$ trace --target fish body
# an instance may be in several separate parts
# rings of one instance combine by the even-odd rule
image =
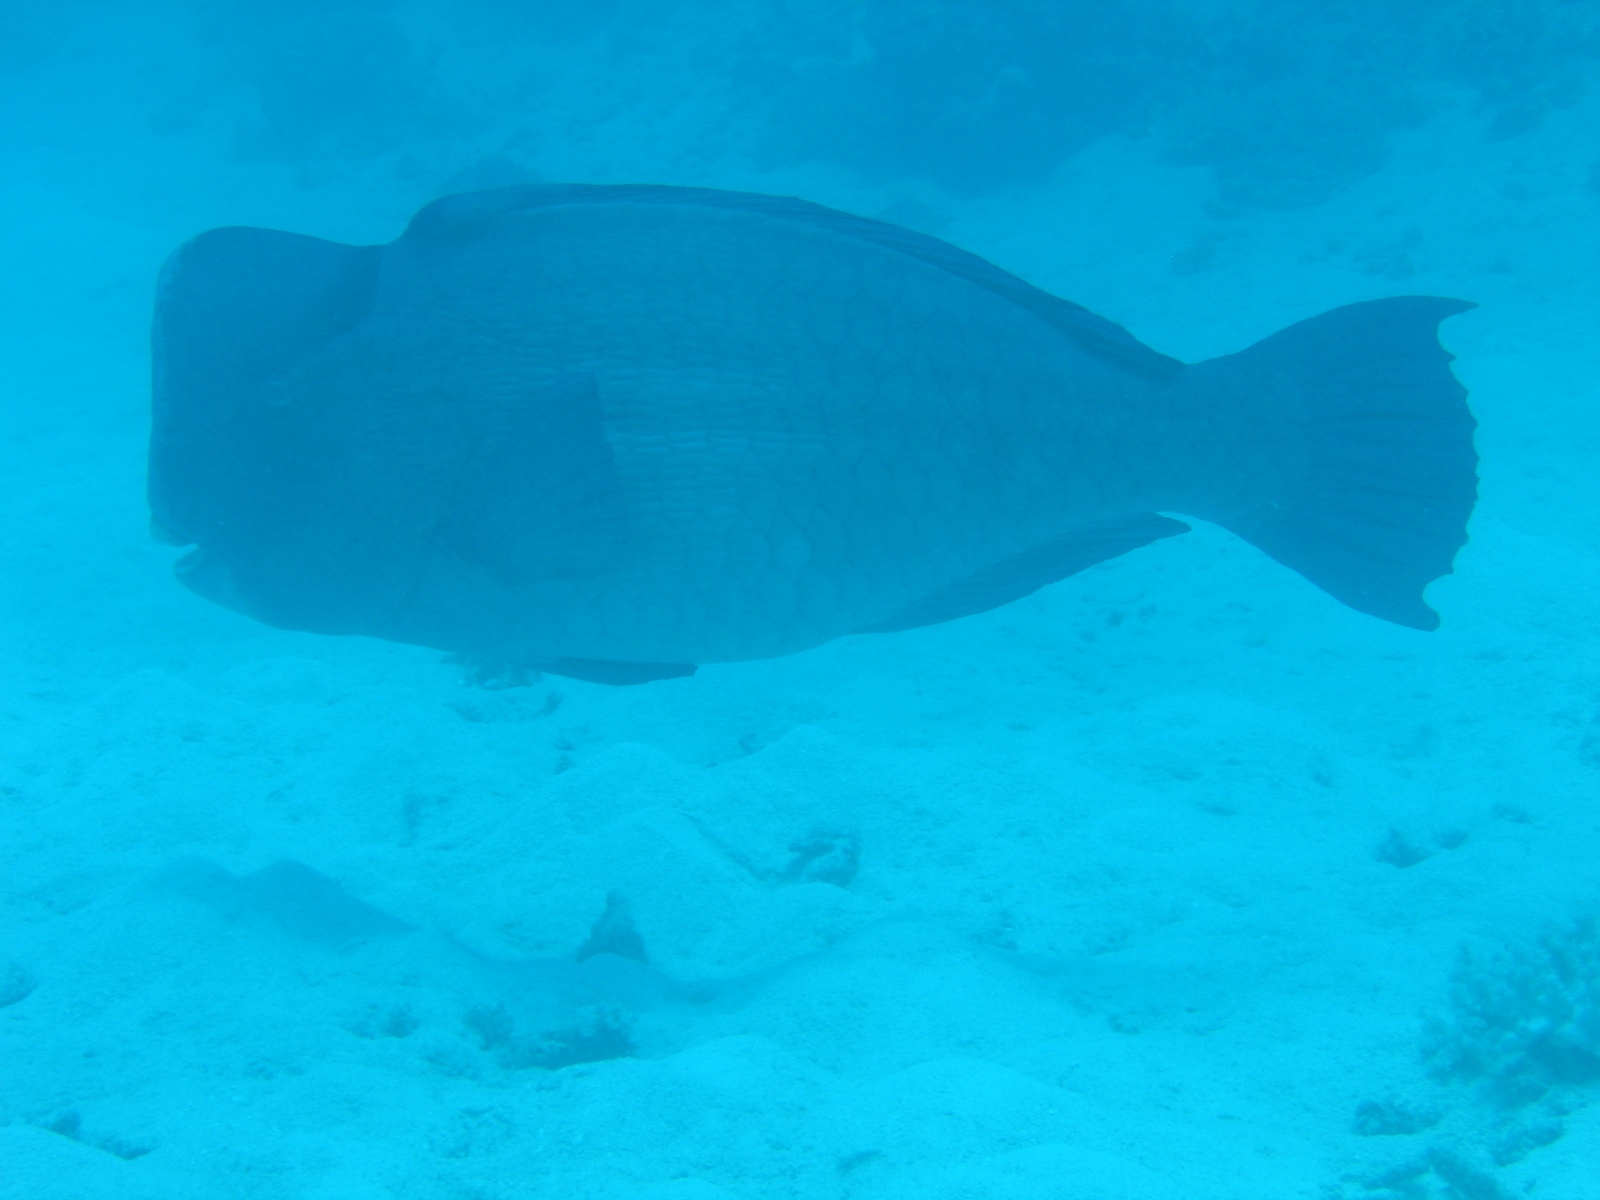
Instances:
[[[195,590],[275,625],[420,643],[618,683],[685,673],[696,663],[785,655],[851,633],[912,627],[992,608],[1091,564],[1185,529],[1169,512],[1226,524],[1356,607],[1427,628],[1422,586],[1449,569],[1476,492],[1471,418],[1433,331],[1461,302],[1411,296],[1334,311],[1237,355],[1189,367],[1149,349],[1112,324],[935,239],[792,200],[684,188],[510,188],[435,201],[390,245],[354,248],[269,230],[217,229],[180,247],[164,271],[157,302],[150,491],[154,521],[177,541],[197,544],[179,572]]]

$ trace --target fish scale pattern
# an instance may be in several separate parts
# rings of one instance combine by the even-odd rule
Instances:
[[[1129,502],[1141,491],[1138,430],[1119,429],[1118,373],[1015,304],[893,250],[756,214],[667,206],[613,204],[512,213],[509,233],[492,241],[501,277],[492,313],[522,316],[495,341],[533,375],[596,368],[611,441],[638,535],[639,559],[608,579],[540,586],[529,599],[530,635],[569,655],[703,661],[787,653],[880,620],[936,588]],[[489,265],[465,253],[464,274],[478,279]]]

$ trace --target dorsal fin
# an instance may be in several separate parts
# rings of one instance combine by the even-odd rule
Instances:
[[[930,236],[793,198],[717,190],[649,185],[595,185],[569,184],[511,187],[445,197],[418,211],[403,236],[450,240],[471,236],[494,218],[512,212],[535,208],[617,203],[690,206],[747,212],[827,230],[899,252],[1003,297],[1068,334],[1090,352],[1138,373],[1160,377],[1180,371],[1184,364],[1147,347],[1125,329],[1083,307],[1049,294],[975,255]]]

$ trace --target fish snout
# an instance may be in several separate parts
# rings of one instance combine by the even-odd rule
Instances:
[[[174,566],[175,575],[184,586],[202,598],[245,615],[255,617],[257,614],[239,587],[231,567],[219,555],[202,547],[196,547],[177,560]]]
[[[191,546],[195,540],[153,518],[150,522],[150,532],[152,540],[158,543],[178,547]]]

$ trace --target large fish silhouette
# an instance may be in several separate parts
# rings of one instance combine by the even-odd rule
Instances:
[[[1407,626],[1436,627],[1422,590],[1450,569],[1476,497],[1474,423],[1436,335],[1439,321],[1472,306],[1452,299],[1403,297],[1352,305],[1297,324],[1238,354],[1187,366],[1146,347],[1118,326],[936,239],[791,199],[661,186],[512,188],[451,197],[424,207],[394,243],[359,248],[261,228],[214,229],[180,247],[162,273],[154,325],[154,406],[148,493],[157,530],[193,549],[177,568],[194,591],[275,626],[418,643],[616,684],[687,674],[695,664],[788,654],[849,633],[907,629],[991,609],[1101,561],[1187,529],[1169,511],[1220,523],[1354,608]]]

